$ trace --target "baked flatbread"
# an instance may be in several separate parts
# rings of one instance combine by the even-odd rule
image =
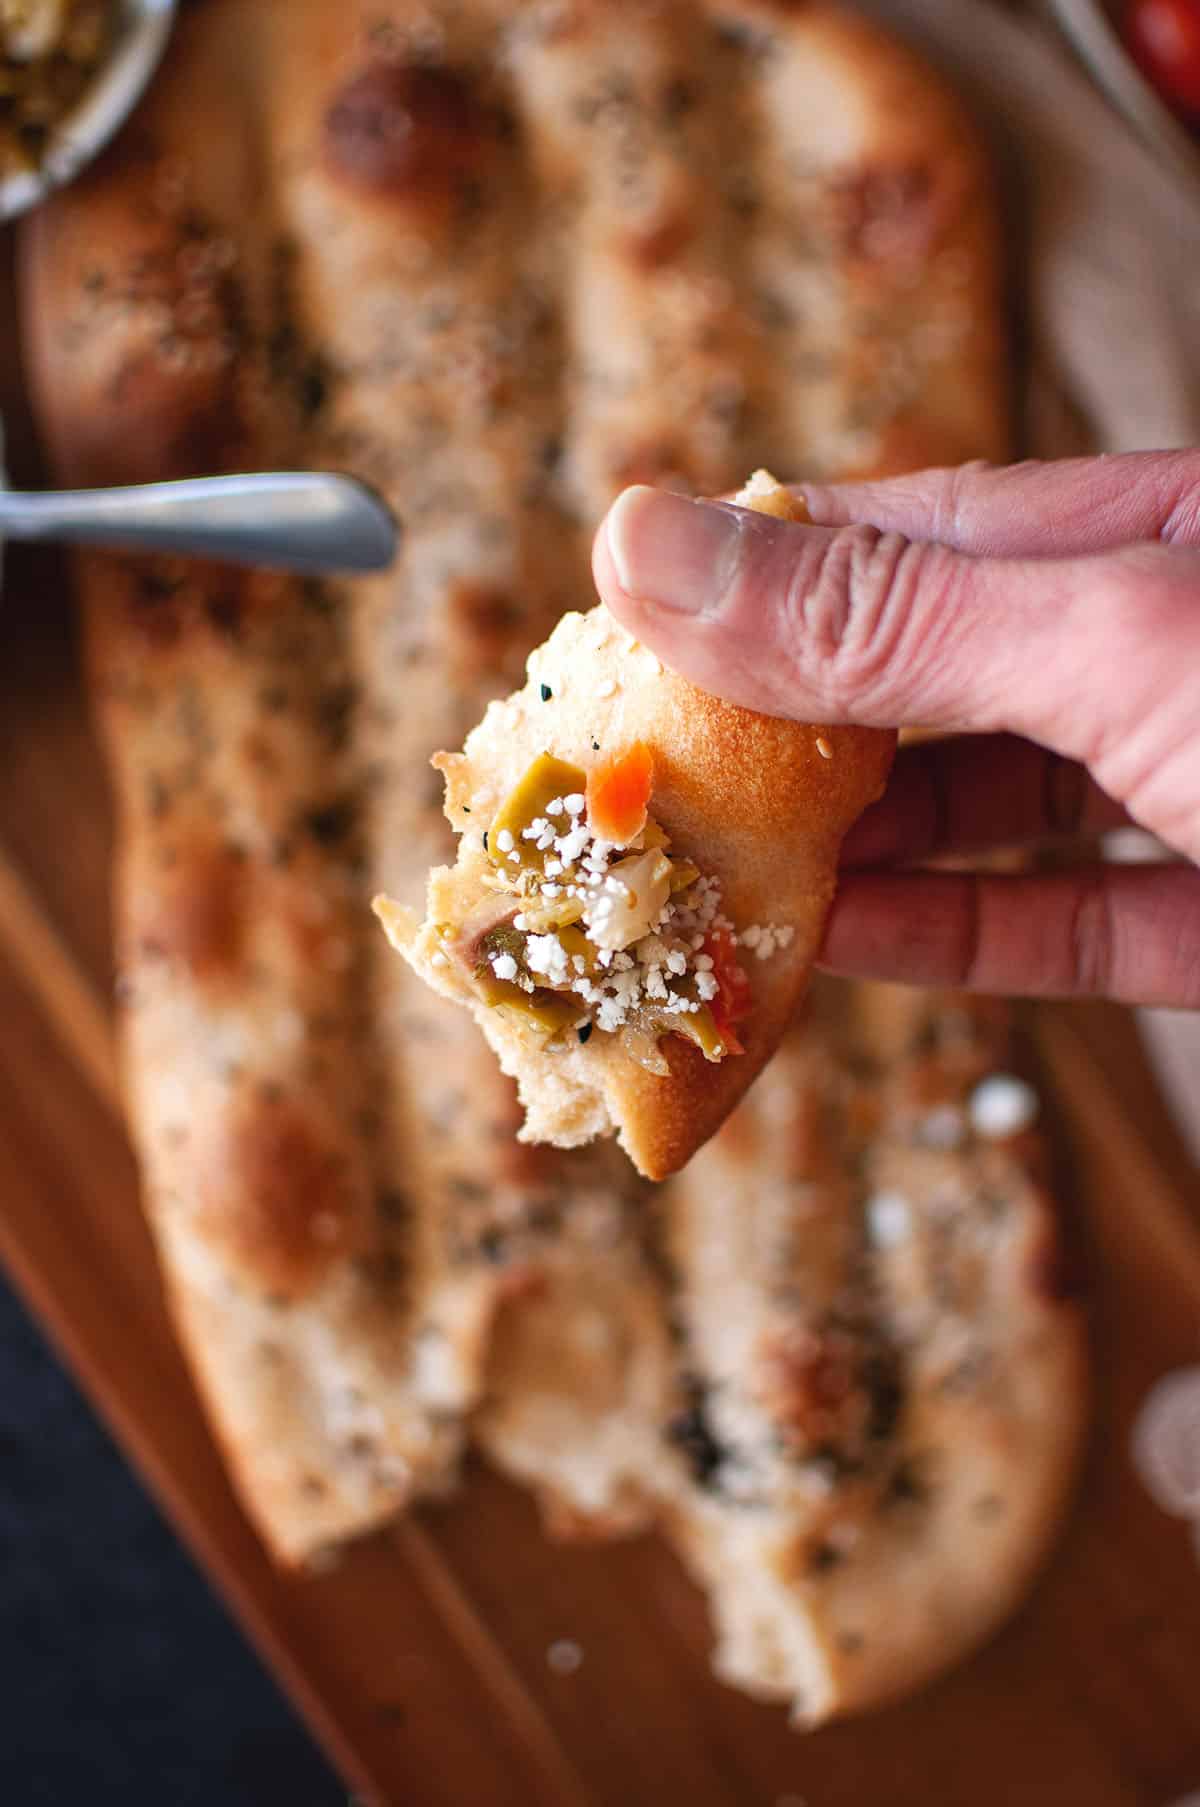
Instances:
[[[754,1694],[786,1701],[802,1726],[874,1706],[923,1683],[978,1643],[1020,1597],[1052,1537],[1077,1465],[1087,1400],[1084,1319],[1063,1263],[1056,1214],[1044,1187],[1035,1093],[1014,1072],[1006,1009],[991,1002],[860,988],[852,1010],[829,983],[818,984],[811,1011],[722,1130],[652,1201],[652,1264],[630,1277],[628,1245],[576,1247],[574,1283],[561,1261],[522,1348],[516,1323],[493,1344],[494,1379],[478,1429],[493,1459],[540,1490],[552,1530],[593,1536],[658,1519],[666,1525],[713,1604],[719,1673]],[[669,1344],[641,1327],[635,1300],[653,1272],[674,1334]],[[585,1306],[612,1289],[620,1302],[598,1322]],[[593,1383],[578,1385],[587,1350]]]
[[[491,707],[460,755],[440,754],[434,762],[447,778],[446,815],[460,836],[457,864],[434,872],[421,928],[385,898],[375,905],[392,940],[436,991],[467,1005],[517,1087],[526,1113],[521,1138],[570,1148],[614,1132],[642,1175],[658,1180],[679,1169],[722,1122],[770,1057],[798,1006],[822,935],[843,834],[885,784],[896,737],[877,730],[817,726],[763,716],[704,694],[637,645],[601,605],[586,615],[568,614],[529,661],[524,689]],[[762,471],[737,499],[748,508],[799,521],[804,506]]]
[[[561,1525],[665,1522],[717,1591],[725,1672],[793,1695],[803,1677],[732,1620],[734,1591],[760,1592],[765,1556],[706,1481],[722,1464],[700,1378],[723,1362],[697,1277],[676,1282],[647,1225],[710,1156],[648,1200],[611,1145],[565,1153],[519,1144],[514,1094],[467,1012],[440,999],[388,949],[368,906],[378,890],[420,910],[427,873],[452,847],[430,754],[461,741],[589,582],[590,529],[624,482],[675,482],[700,495],[732,491],[756,460],[818,478],[1004,455],[1009,443],[993,187],[968,119],[931,72],[868,25],[823,3],[788,9],[732,0],[495,6],[488,0],[208,1],[182,10],[165,67],[120,146],[34,217],[24,238],[26,343],[46,442],[64,482],[96,483],[278,464],[351,469],[379,484],[406,524],[396,571],[351,585],[312,585],[168,560],[82,558],[90,682],[116,795],[118,980],[131,1126],[174,1320],[243,1501],[278,1560],[299,1563],[448,1484],[468,1434],[540,1492]],[[954,1538],[923,1538],[908,1600],[930,1606],[926,1645],[881,1611],[866,1670],[839,1669],[819,1711],[845,1710],[952,1656],[1015,1596],[1045,1540],[1080,1409],[1075,1311],[1029,1292],[1021,1238],[1052,1273],[1053,1232],[1024,1141],[1006,1150],[1013,1241],[981,1244],[978,1270],[998,1378],[1039,1391],[1045,1433],[984,1390],[972,1423],[1013,1430],[1016,1511],[985,1586],[964,1570]],[[765,1211],[778,1182],[735,1116],[711,1155],[734,1210]],[[943,1151],[947,1224],[973,1222],[970,1146]],[[793,1492],[770,1505],[781,1540],[810,1530]],[[680,1283],[695,1325],[682,1367],[672,1354]],[[819,1023],[814,1057],[841,1072],[848,1057]],[[691,1269],[708,1243],[666,1222]]]

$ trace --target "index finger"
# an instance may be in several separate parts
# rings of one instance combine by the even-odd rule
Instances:
[[[827,527],[862,523],[915,540],[933,540],[971,555],[1013,557],[1087,554],[1149,540],[1191,546],[1200,545],[1200,452],[1135,453],[997,467],[976,463],[952,469],[931,469],[892,479],[841,485],[798,484],[814,522]]]

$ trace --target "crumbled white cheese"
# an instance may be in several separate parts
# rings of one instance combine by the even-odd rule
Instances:
[[[540,869],[527,866],[510,883],[526,908],[513,914],[513,928],[526,936],[522,958],[503,952],[489,957],[494,975],[533,992],[536,979],[577,996],[590,1010],[599,1029],[612,1032],[622,1028],[638,1008],[648,1004],[658,1013],[677,1018],[696,1014],[721,995],[713,957],[706,950],[710,936],[720,932],[737,944],[734,926],[721,911],[721,887],[716,877],[702,876],[673,896],[669,890],[669,863],[658,851],[634,844],[634,852],[594,836],[586,820],[586,796],[579,791],[550,799],[520,834],[542,854]],[[555,932],[537,934],[530,921],[531,905],[540,897],[552,903],[563,896],[582,904],[582,923],[594,950],[586,957],[568,954]],[[740,940],[764,960],[792,940],[791,926],[752,925]],[[509,866],[522,863],[510,830],[496,834],[492,854]],[[672,985],[691,979],[688,996]],[[614,853],[620,856],[621,866],[611,864]]]
[[[574,865],[587,846],[591,837],[585,825],[580,825],[573,828],[566,834],[558,838],[554,844],[556,853],[565,865]]]
[[[526,962],[531,971],[542,974],[552,980],[565,980],[569,975],[567,952],[554,934],[528,936],[525,945]]]
[[[911,1211],[907,1199],[897,1191],[882,1190],[868,1199],[865,1209],[866,1223],[871,1243],[880,1248],[893,1248],[906,1241],[911,1229]]]
[[[968,1108],[972,1128],[981,1136],[996,1139],[1011,1137],[1031,1127],[1038,1115],[1039,1100],[1032,1087],[1012,1074],[996,1073],[981,1081],[970,1097]]]
[[[1178,1517],[1200,1519],[1200,1365],[1168,1372],[1156,1382],[1143,1404],[1134,1425],[1131,1449],[1134,1465],[1148,1492],[1163,1511]]]
[[[768,925],[751,925],[735,938],[738,944],[750,948],[755,954],[757,959],[764,961],[770,958],[778,951],[787,947],[795,936],[793,925]]]

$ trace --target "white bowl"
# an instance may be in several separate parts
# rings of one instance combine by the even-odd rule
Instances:
[[[38,168],[0,179],[0,220],[12,218],[38,203],[53,189],[70,181],[113,137],[137,103],[162,57],[177,8],[177,0],[120,0],[116,38],[111,51],[81,100],[56,126],[49,139]]]

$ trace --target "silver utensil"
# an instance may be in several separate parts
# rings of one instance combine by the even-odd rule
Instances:
[[[394,516],[374,491],[356,480],[339,474],[283,472],[214,477],[121,488],[44,492],[0,491],[0,539],[51,541],[173,552],[309,574],[379,571],[394,562],[400,532]]]
[[[162,58],[177,9],[177,0],[123,0],[118,10],[117,34],[110,53],[76,107],[54,126],[36,169],[0,178],[0,221],[17,216],[43,199],[51,190],[69,182],[110,141],[136,105]]]

